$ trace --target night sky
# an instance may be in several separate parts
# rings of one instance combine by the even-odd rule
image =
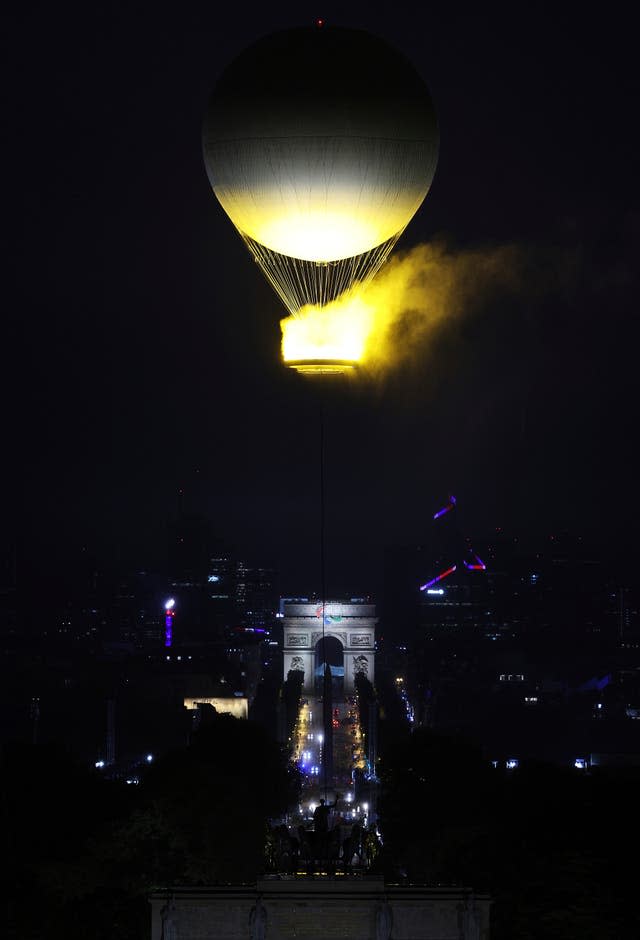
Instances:
[[[106,565],[158,565],[165,556],[167,525],[182,505],[210,516],[217,531],[249,558],[279,565],[284,591],[317,587],[319,386],[284,370],[279,361],[281,307],[210,190],[201,156],[201,122],[209,93],[225,64],[264,34],[324,17],[328,23],[364,28],[389,40],[411,60],[430,86],[441,126],[440,160],[433,187],[397,249],[443,237],[452,251],[509,244],[521,246],[527,269],[517,293],[479,304],[473,315],[444,327],[404,367],[377,383],[335,384],[325,392],[329,590],[376,591],[383,546],[420,541],[438,504],[454,491],[467,532],[481,537],[499,526],[524,538],[569,528],[606,544],[631,543],[637,523],[638,335],[635,276],[640,230],[635,139],[638,93],[635,34],[624,13],[612,6],[517,4],[302,4],[228,5],[198,3],[14,4],[2,27],[8,276],[3,279],[5,338],[16,331],[20,342],[5,345],[6,410],[15,443],[4,454],[17,471],[17,482],[6,489],[17,527],[22,572],[53,576],[71,572],[83,546]]]

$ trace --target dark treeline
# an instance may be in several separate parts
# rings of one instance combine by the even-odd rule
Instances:
[[[290,769],[282,751],[258,724],[217,715],[201,727],[188,747],[173,752],[151,766],[138,786],[101,779],[49,747],[8,746],[2,756],[2,792],[4,855],[9,864],[8,876],[3,880],[2,936],[24,940],[39,938],[141,938],[149,935],[148,893],[155,888],[179,884],[251,883],[262,870],[268,818],[281,814],[296,797],[297,775]]]
[[[636,808],[640,773],[633,768],[587,772],[533,763],[511,771],[494,767],[471,742],[420,729],[407,738],[387,742],[383,773],[380,824],[385,836],[383,868],[390,879],[422,883],[468,885],[493,897],[491,940],[573,940],[577,937],[624,940],[640,936],[640,913],[635,904],[636,867],[634,857],[640,834],[640,818]]]
[[[635,903],[635,856],[640,834],[640,814],[637,808],[640,768],[629,767],[583,770],[539,762],[523,762],[515,771],[493,766],[473,739],[434,732],[423,727],[412,731],[391,672],[381,669],[375,682],[379,708],[378,773],[380,778],[379,825],[385,843],[377,865],[390,881],[465,886],[492,896],[491,940],[596,940],[635,940],[640,934],[640,912]]]

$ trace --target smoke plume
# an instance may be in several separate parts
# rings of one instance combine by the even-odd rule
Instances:
[[[284,359],[337,358],[359,360],[371,373],[381,373],[400,366],[418,353],[423,354],[442,326],[457,318],[470,315],[492,298],[512,291],[517,287],[522,275],[522,252],[513,245],[452,251],[442,240],[420,245],[393,257],[369,284],[358,284],[326,307],[305,307],[295,316],[282,321]]]

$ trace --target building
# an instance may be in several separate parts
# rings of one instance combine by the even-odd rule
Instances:
[[[246,696],[235,696],[193,697],[189,696],[184,698],[184,708],[191,712],[197,712],[200,706],[211,706],[219,714],[227,714],[240,719],[247,719],[249,702]]]
[[[214,936],[219,940],[283,940],[327,940],[332,937],[353,940],[425,940],[488,940],[490,899],[464,888],[423,887],[386,884],[382,877],[275,876],[258,882],[255,886],[176,889],[155,893],[151,896],[152,918],[151,940],[192,940]]]
[[[483,632],[493,625],[493,612],[490,606],[486,563],[462,535],[459,527],[456,497],[451,495],[446,503],[434,513],[432,529],[430,536],[430,564],[419,587],[420,601],[419,629],[421,635],[447,636],[460,633]]]
[[[176,607],[180,616],[180,639],[204,643],[220,640],[239,627],[267,632],[272,628],[277,608],[277,575],[274,569],[263,565],[250,565],[239,557],[235,549],[215,536],[209,522],[201,517],[184,517],[172,527],[170,534],[168,578],[168,590],[176,600]]]
[[[274,626],[276,612],[278,608],[277,577],[276,571],[272,568],[248,565],[242,561],[238,561],[236,567],[235,601],[239,619],[241,626],[261,632],[269,633]]]
[[[333,676],[344,677],[344,691],[353,689],[356,675],[361,674],[373,684],[375,675],[375,629],[377,622],[375,605],[362,598],[352,598],[348,601],[331,600],[324,602],[316,600],[310,603],[292,601],[282,604],[283,648],[283,667],[285,681],[290,671],[302,671],[304,675],[304,690],[313,693],[316,679],[324,675],[325,665],[329,666]]]

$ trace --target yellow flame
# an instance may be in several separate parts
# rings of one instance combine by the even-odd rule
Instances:
[[[443,321],[470,311],[493,290],[512,286],[520,265],[519,252],[512,245],[452,253],[441,243],[418,246],[410,252],[392,259],[378,276],[367,284],[358,284],[331,303],[323,307],[309,305],[281,322],[283,362],[346,360],[364,364],[377,370],[384,369],[408,357],[424,343]]]
[[[367,339],[372,327],[373,310],[360,299],[347,294],[325,307],[306,306],[295,316],[282,321],[283,340],[282,345],[283,358],[285,362],[300,360],[346,360],[358,363],[363,357]]]

